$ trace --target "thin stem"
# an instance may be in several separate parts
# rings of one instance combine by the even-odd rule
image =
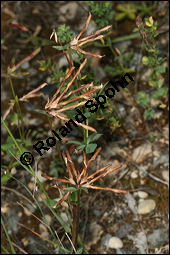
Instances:
[[[84,144],[87,145],[88,131],[88,129],[83,129],[84,137]],[[86,119],[86,124],[88,127],[88,119]]]
[[[121,63],[119,59],[117,59],[117,62],[120,67],[120,68],[122,72],[123,74],[124,72],[124,67],[122,63]],[[117,57],[117,55],[112,47],[112,46],[109,45],[109,49],[110,49],[114,56],[115,57]]]
[[[20,106],[18,101],[18,97],[16,98],[17,95],[16,95],[12,81],[11,77],[9,75],[9,79],[12,92],[14,100],[15,100],[16,104],[17,112],[19,117],[21,121],[21,126],[20,128],[19,118],[18,121],[18,127],[21,140],[23,141],[25,140],[24,137],[24,125],[23,118]]]
[[[65,170],[65,166],[63,158],[61,152],[59,144],[56,142],[56,148],[61,162],[63,170],[64,168]],[[47,117],[51,130],[53,129],[52,124],[52,123],[49,117]],[[54,133],[53,136],[54,138]]]
[[[77,246],[77,241],[79,230],[79,226],[80,210],[80,192],[82,191],[78,190],[77,193],[78,197],[77,195],[77,200],[76,204],[73,204],[73,218],[72,233],[72,242],[76,250]],[[71,252],[72,254],[73,252],[73,247]]]

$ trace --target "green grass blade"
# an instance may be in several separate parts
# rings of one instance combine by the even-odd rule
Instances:
[[[15,254],[16,254],[16,252],[13,245],[7,230],[2,217],[1,218],[1,223],[5,233],[8,241],[10,245],[12,253]]]
[[[5,253],[6,254],[12,254],[2,245],[1,244],[1,248]]]

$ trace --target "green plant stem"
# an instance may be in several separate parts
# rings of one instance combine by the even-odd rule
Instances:
[[[3,119],[2,117],[1,120],[8,133],[12,139],[14,143],[18,149],[21,154],[22,154],[22,151],[19,146],[17,142],[16,141],[16,140],[13,135],[9,129],[7,125]]]
[[[72,64],[69,59],[67,55],[65,50],[63,48],[63,54],[64,54],[66,58],[68,63],[69,63],[69,64],[71,68]],[[63,46],[61,42],[60,41],[59,39],[58,41],[60,46]]]
[[[73,204],[73,217],[72,232],[72,242],[75,249],[77,249],[77,241],[79,230],[79,226],[80,210],[80,190],[76,191],[78,192],[77,200],[76,204]],[[73,252],[73,247],[71,252],[72,254]]]
[[[87,145],[88,131],[88,129],[83,129],[84,137],[84,144]],[[88,119],[86,119],[86,125],[88,125],[89,121],[88,123]]]
[[[122,73],[124,73],[124,69],[125,69],[119,59],[118,58],[117,62],[120,67],[120,68],[122,71]],[[111,45],[109,45],[109,49],[110,49],[114,56],[114,57],[118,57],[117,56],[114,50]]]
[[[65,169],[65,165],[61,152],[59,144],[56,142],[56,148],[61,162],[63,169]],[[49,117],[47,117],[51,130],[53,129],[52,124],[52,123]],[[54,134],[52,134],[52,135],[55,139]]]
[[[21,128],[20,126],[19,119],[18,122],[18,127],[21,140],[23,141],[25,140],[24,137],[24,125],[23,118],[20,106],[18,101],[18,97],[16,98],[17,95],[16,95],[12,81],[11,77],[9,75],[9,79],[12,92],[14,100],[15,100],[16,104],[17,111],[19,118],[21,121]]]
[[[1,244],[1,248],[5,253],[6,254],[10,254],[10,252],[2,245]]]
[[[5,225],[2,216],[1,219],[1,224],[3,228],[6,235],[8,241],[10,245],[12,253],[15,254],[16,254],[16,253],[11,240]]]

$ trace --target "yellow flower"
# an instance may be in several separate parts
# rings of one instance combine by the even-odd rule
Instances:
[[[149,22],[146,21],[145,23],[148,27],[152,27],[154,22],[152,16],[149,18]]]

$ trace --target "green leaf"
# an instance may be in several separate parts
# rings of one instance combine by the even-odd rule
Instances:
[[[83,247],[79,247],[81,248],[77,249],[76,254],[82,254],[83,250]]]
[[[131,12],[130,14],[129,12],[127,16],[132,20],[133,20],[137,17],[136,16],[135,14]]]
[[[69,187],[64,190],[68,191],[73,192],[78,190],[74,187]]]
[[[163,86],[164,81],[163,77],[162,79],[156,80],[157,81],[149,80],[149,85],[158,89],[161,88],[162,84]]]
[[[97,144],[91,143],[92,144],[88,144],[86,147],[86,153],[90,153],[94,152],[97,146]]]
[[[1,144],[1,148],[4,152],[5,151],[11,150],[14,151],[14,146],[13,145],[15,144],[3,144],[2,146]]]
[[[140,30],[138,28],[134,28],[133,31],[134,32],[138,32]]]
[[[126,13],[119,13],[115,15],[115,20],[118,21],[122,19],[126,16]]]
[[[17,122],[18,118],[18,114],[16,113],[15,112],[13,116],[11,116],[11,121],[12,123],[10,124],[13,124]]]
[[[82,142],[76,141],[68,141],[67,144],[75,144],[82,145]],[[83,145],[84,145],[84,144],[83,143]]]
[[[149,140],[152,142],[154,142],[156,137],[155,136],[153,132],[150,132],[148,135]]]
[[[79,146],[75,149],[79,151],[80,150],[82,150],[87,146],[83,144]]]
[[[153,97],[155,98],[159,98],[167,94],[167,93],[169,89],[168,87],[163,87],[153,93]]]
[[[117,10],[121,11],[126,12],[126,9],[124,5],[120,4],[117,5]]]
[[[87,138],[87,144],[88,144],[97,140],[102,134],[98,133],[95,133],[91,135]]]
[[[157,66],[155,69],[157,75],[160,75],[161,73],[165,73],[166,69],[164,66]]]
[[[138,92],[137,97],[137,103],[143,107],[145,107],[150,103],[150,99],[149,95],[143,92]]]
[[[12,175],[8,174],[4,174],[6,175],[2,175],[1,179],[1,183],[7,182],[10,178],[11,180]]]
[[[13,141],[11,137],[9,135],[6,141],[6,143],[1,145],[1,149],[4,151],[6,151],[11,150],[14,154],[15,150],[15,146]],[[20,144],[21,140],[20,139],[16,139],[16,142],[17,140]]]
[[[49,111],[39,110],[33,110],[36,112],[40,113],[44,115],[46,115],[50,117],[52,117],[52,115],[47,112]]]
[[[146,109],[144,112],[144,117],[145,115],[147,119],[150,120],[154,118],[155,114],[155,113],[154,109],[150,108]]]
[[[84,113],[84,115],[86,118],[90,118],[91,114],[89,112],[85,112],[87,113]]]
[[[144,65],[148,65],[149,63],[149,58],[145,56],[143,57],[142,58],[142,62]]]
[[[49,199],[46,200],[46,202],[49,207],[53,207],[56,203],[56,201],[49,198]]]
[[[80,188],[85,191],[87,194],[88,192],[88,188],[82,187]]]
[[[53,48],[60,50],[67,49],[71,46],[70,45],[66,45],[64,46],[53,46]]]

